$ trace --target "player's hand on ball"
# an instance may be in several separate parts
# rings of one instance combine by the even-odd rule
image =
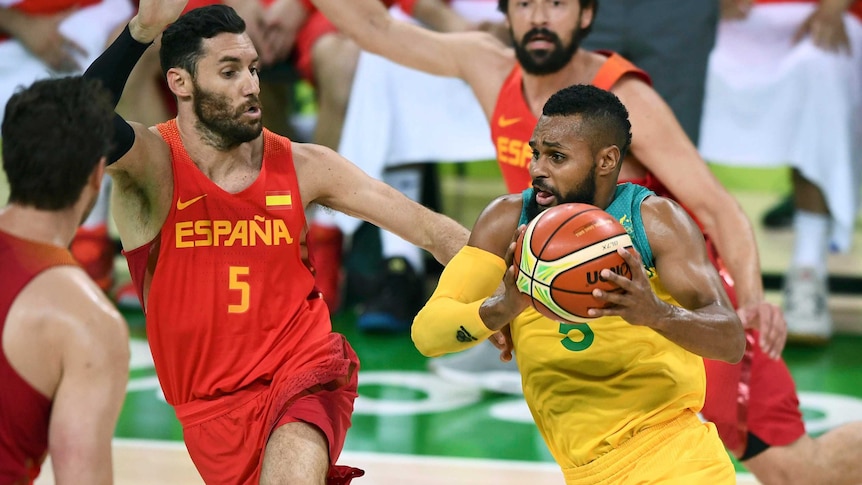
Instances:
[[[511,333],[511,327],[507,324],[497,333],[491,336],[489,339],[494,346],[500,351],[500,360],[505,362],[511,361],[512,358],[513,344]]]
[[[527,226],[521,225],[516,231],[513,239],[508,246],[504,259],[507,266],[502,282],[498,287],[494,294],[487,298],[480,307],[480,316],[487,327],[492,330],[499,330],[507,325],[530,305],[529,297],[520,292],[516,284],[518,270],[513,261],[518,239]]]
[[[661,319],[670,309],[668,304],[660,300],[651,288],[640,254],[634,249],[621,248],[617,251],[629,266],[631,274],[630,280],[607,269],[601,271],[600,276],[604,279],[620,288],[623,292],[610,292],[599,289],[593,290],[592,295],[598,300],[609,303],[607,307],[600,309],[593,308],[588,311],[589,317],[619,316],[631,324],[650,326]]]

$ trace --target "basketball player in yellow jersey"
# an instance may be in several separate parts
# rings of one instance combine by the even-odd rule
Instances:
[[[535,421],[569,484],[641,483],[716,484],[736,482],[734,471],[713,424],[697,419],[706,392],[702,357],[734,363],[741,359],[745,346],[743,327],[723,289],[719,275],[710,262],[699,228],[679,205],[638,185],[615,183],[631,137],[627,111],[614,94],[591,86],[576,84],[549,97],[530,141],[532,189],[495,199],[480,215],[467,244],[446,267],[433,295],[413,323],[413,339],[422,354],[432,356],[467,349],[511,323],[511,334],[527,401]],[[610,308],[589,310],[595,320],[581,324],[559,323],[539,315],[515,286],[516,269],[511,265],[515,239],[529,219],[548,208],[568,201],[594,204],[618,218],[632,238],[636,251],[620,251],[632,270],[631,281],[603,269],[601,276],[625,290],[619,293],[593,292],[596,297],[611,304]]]

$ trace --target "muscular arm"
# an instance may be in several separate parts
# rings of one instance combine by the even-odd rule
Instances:
[[[417,0],[413,7],[412,16],[427,26],[439,32],[460,32],[473,30],[474,26],[466,19],[451,8],[447,3],[442,0]]]
[[[490,116],[499,89],[515,62],[514,53],[490,34],[482,32],[439,33],[405,22],[394,20],[379,0],[312,0],[319,10],[323,13],[343,32],[354,40],[362,49],[380,55],[400,64],[435,75],[461,78],[471,85],[486,113]]]
[[[649,197],[643,202],[641,210],[644,227],[654,256],[656,271],[664,288],[682,306],[677,306],[660,300],[651,289],[639,256],[624,250],[626,261],[632,269],[632,280],[628,280],[603,269],[602,276],[619,285],[625,292],[616,294],[600,292],[602,298],[616,306],[602,310],[590,310],[593,316],[618,315],[632,324],[647,326],[690,352],[709,358],[734,363],[740,360],[745,348],[745,338],[741,323],[723,289],[721,279],[709,260],[700,230],[680,206],[669,199],[658,197]]]
[[[669,108],[653,89],[642,82],[634,79],[625,79],[612,88],[630,112],[633,137],[631,150],[638,160],[668,188],[676,200],[693,213],[714,243],[735,282],[740,306],[758,305],[764,300],[758,251],[752,226],[739,204],[715,177],[685,134]]]
[[[127,327],[121,316],[105,298],[76,298],[68,293],[61,298],[72,300],[67,303],[77,311],[67,313],[72,321],[63,339],[62,378],[54,396],[49,432],[49,451],[57,484],[112,484],[111,441],[122,404],[129,372],[129,348]],[[89,293],[94,293],[99,290],[93,286]],[[80,280],[87,277],[78,271]]]
[[[490,204],[478,218],[467,246],[446,267],[432,296],[413,321],[412,338],[418,350],[426,356],[436,356],[446,353],[464,350],[477,344],[505,326],[526,308],[526,300],[512,284],[500,285],[505,278],[513,281],[510,248],[520,213],[520,194],[500,197]]]
[[[117,114],[114,119],[115,132],[114,149],[109,158],[108,173],[114,178],[115,186],[113,208],[123,246],[127,249],[136,248],[149,241],[156,235],[169,210],[170,196],[172,190],[169,149],[158,134],[138,123],[128,122]],[[126,82],[132,70],[146,49],[168,24],[176,20],[186,4],[188,0],[141,0],[138,12],[132,19],[127,28],[88,68],[83,76],[100,80],[112,96],[115,107],[121,96]]]
[[[369,176],[353,164],[328,148],[318,145],[293,143],[293,152],[301,187],[302,199],[306,205],[316,203],[367,221],[399,236],[407,241],[428,251],[441,263],[446,264],[467,241],[469,231],[451,218],[432,211],[408,198],[392,187]]]
[[[57,484],[91,484],[100,485],[112,483],[111,441],[125,393],[129,366],[128,327],[112,304],[81,269],[73,266],[50,268],[36,277],[19,295],[10,309],[4,334],[3,350],[20,375],[35,389],[53,401],[48,432],[48,448]]]

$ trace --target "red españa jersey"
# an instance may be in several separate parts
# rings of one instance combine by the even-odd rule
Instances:
[[[532,185],[528,169],[532,154],[529,141],[538,120],[531,111],[523,95],[522,86],[522,71],[520,65],[516,65],[506,80],[499,94],[491,120],[491,136],[496,148],[497,160],[509,193],[519,193]],[[634,74],[650,84],[649,76],[643,71],[618,54],[598,51],[608,58],[592,81],[592,85],[609,91],[615,83],[625,75]]]
[[[157,127],[171,150],[174,185],[172,207],[157,239],[126,254],[133,279],[145,304],[148,338],[159,379],[168,403],[175,405],[232,392],[258,381],[271,381],[276,371],[301,370],[316,363],[315,351],[323,348],[332,328],[326,313],[308,312],[308,298],[318,298],[312,273],[304,259],[305,249],[302,243],[306,222],[289,140],[264,130],[264,160],[258,177],[250,186],[235,195],[222,190],[199,170],[184,148],[174,119]]]
[[[2,336],[10,307],[26,285],[42,272],[55,266],[77,264],[68,250],[54,246],[21,239],[0,230],[0,265],[2,273],[0,280],[0,390],[0,469],[0,484],[30,484],[37,476],[48,449],[48,432],[52,402],[23,379],[11,366],[2,350]]]

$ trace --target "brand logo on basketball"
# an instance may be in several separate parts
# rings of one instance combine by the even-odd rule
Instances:
[[[573,323],[586,322],[594,319],[588,315],[589,308],[603,308],[607,303],[592,296],[592,291],[597,288],[607,292],[622,291],[617,285],[601,277],[601,271],[607,269],[626,278],[631,278],[631,270],[617,251],[622,248],[629,248],[633,246],[631,239],[626,230],[613,216],[595,206],[584,204],[562,204],[545,211],[532,220],[519,240],[514,262],[519,271],[515,282],[519,290],[530,296],[534,308],[543,315],[556,321]]]
[[[614,273],[625,277],[631,280],[631,272],[630,268],[626,262],[620,265],[607,268]],[[600,282],[606,282],[607,280],[600,275],[601,270],[598,270],[587,273],[587,285],[591,286],[596,284]]]

